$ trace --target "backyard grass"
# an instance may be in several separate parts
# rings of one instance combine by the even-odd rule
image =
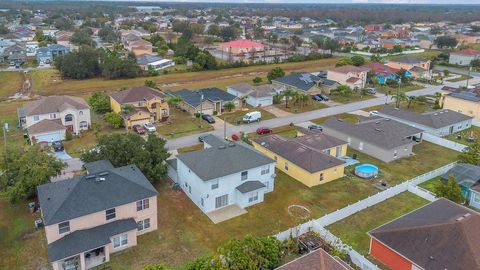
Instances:
[[[371,99],[376,97],[373,95],[363,95],[359,92],[358,91],[356,92],[351,93],[353,94],[345,95],[336,95],[332,94],[329,96],[331,101],[339,103],[348,103],[366,100]]]
[[[413,112],[422,113],[433,110],[433,108],[434,104],[432,104],[424,102],[423,103],[417,102],[412,102],[410,106],[407,105],[409,104],[404,102],[400,104],[400,108],[403,110],[411,111]],[[374,106],[362,109],[367,112],[372,111],[378,111],[382,110],[385,106],[386,105],[377,105],[379,106]],[[390,106],[394,106],[394,104],[390,104]]]
[[[403,158],[389,163],[385,163],[379,160],[351,148],[348,148],[347,156],[357,155],[357,159],[362,163],[369,163],[378,167],[380,172],[380,176],[373,180],[369,180],[373,183],[378,182],[384,182],[390,185],[395,185],[408,180],[414,177],[448,164],[457,160],[458,152],[446,148],[424,141],[421,143],[414,146],[413,151],[415,155],[407,158]],[[347,172],[353,174],[354,166],[346,168]]]
[[[419,186],[432,192],[435,193],[435,187],[441,180],[441,176],[437,177],[427,181],[420,184],[419,185]]]
[[[446,139],[462,144],[469,146],[473,144],[478,143],[480,136],[480,127],[475,126],[471,126],[471,127],[467,129],[445,137]],[[473,140],[468,139],[472,136]]]
[[[291,63],[272,64],[210,71],[163,74],[153,77],[143,77],[131,79],[111,80],[106,80],[101,78],[97,78],[85,80],[63,80],[59,75],[58,71],[53,69],[32,71],[30,72],[32,80],[32,88],[35,93],[44,95],[61,94],[80,95],[97,91],[109,91],[118,90],[124,87],[138,86],[143,85],[145,80],[154,80],[162,90],[192,89],[197,89],[205,87],[217,87],[225,89],[227,85],[243,82],[251,82],[252,79],[258,76],[266,79],[266,74],[274,67],[279,66],[288,74],[292,72],[309,71],[316,71],[334,66],[338,59],[336,58],[328,58],[319,60]]]
[[[190,113],[181,111],[181,110],[174,108],[170,110],[170,117],[168,122],[164,123],[157,127],[157,132],[163,136],[168,139],[199,133],[205,132],[213,130],[213,127],[205,121],[201,119],[193,117]]]
[[[0,72],[0,99],[9,97],[13,95],[19,90],[22,88],[23,80],[23,76],[21,72]]]
[[[390,56],[384,57],[387,59],[396,59],[404,57],[415,57],[422,58],[431,59],[439,55],[439,54],[443,52],[439,50],[425,50],[425,51],[421,53],[411,54],[404,54],[400,55]]]
[[[26,141],[23,136],[24,131],[20,128],[17,128],[17,108],[22,106],[26,102],[22,101],[4,101],[0,103],[0,123],[3,123],[4,121],[8,122],[9,126],[9,132],[6,133],[7,141],[7,145],[11,147],[21,147],[26,145]],[[4,145],[3,134],[2,130],[0,128],[0,136],[1,140],[0,145],[0,150],[2,154],[4,150]]]
[[[259,111],[261,114],[261,121],[275,118],[275,115],[260,108],[255,108],[250,106],[246,106],[241,109],[235,111],[229,112],[222,112],[224,113],[218,117],[225,120],[226,118],[226,122],[235,125],[241,125],[243,124],[242,120],[244,115],[249,112],[255,111]]]
[[[372,230],[403,215],[408,213],[428,203],[428,201],[409,192],[404,192],[400,194],[344,219],[327,227],[328,230],[341,239],[343,243],[350,245],[353,249],[366,256],[369,252],[370,238],[367,233]]]
[[[329,107],[327,105],[322,102],[314,101],[309,101],[308,103],[304,105],[296,104],[294,102],[290,102],[288,103],[288,107],[285,106],[285,102],[283,102],[279,104],[275,104],[274,106],[284,111],[286,111],[290,113],[296,113],[294,114],[301,113],[325,108]]]

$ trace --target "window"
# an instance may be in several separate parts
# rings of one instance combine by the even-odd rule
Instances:
[[[288,162],[285,162],[284,167],[284,169],[288,171]]]
[[[398,152],[396,149],[393,154],[393,157],[396,158],[398,154]]]
[[[58,224],[59,232],[59,234],[62,234],[70,231],[70,228],[69,221],[65,222],[63,222]]]
[[[34,121],[39,121],[39,115],[34,115],[33,118]]]
[[[148,199],[144,199],[136,202],[137,207],[137,211],[139,211],[149,208],[149,199],[147,198]]]
[[[83,115],[83,111],[79,111],[79,115]]]
[[[157,107],[157,105],[158,104],[155,103],[151,104],[151,108],[154,109],[158,108]]]
[[[253,202],[258,200],[258,192],[254,192],[256,193],[252,193],[249,198],[249,203]]]
[[[480,194],[476,193],[474,193],[473,197],[473,201],[478,204],[480,204]]]
[[[71,114],[67,114],[65,117],[65,122],[73,121],[73,115]]]
[[[328,155],[331,155],[331,149],[328,149],[324,152]]]
[[[124,246],[126,246],[128,243],[128,235],[126,234],[122,234],[124,235],[121,235],[113,237],[113,244],[114,248],[118,248]]]
[[[56,113],[51,113],[50,115],[50,119],[55,119],[56,117]]]
[[[88,127],[88,123],[85,121],[81,121],[79,125],[80,125],[80,128],[87,128]]]
[[[336,149],[336,156],[337,158],[341,157],[342,153],[342,146],[337,146]]]
[[[324,173],[320,173],[320,181],[323,181],[324,179]]]
[[[248,177],[248,171],[245,171],[241,173],[241,179],[242,181],[247,179]]]
[[[137,227],[138,231],[140,231],[150,228],[150,220],[148,217],[147,219],[138,221],[137,223]]]
[[[213,190],[218,188],[219,186],[218,180],[214,180],[216,181],[212,183],[211,188]]]
[[[261,175],[264,175],[270,173],[270,170],[269,165],[265,165],[267,166],[263,166],[261,171]]]
[[[106,210],[106,220],[114,219],[116,216],[115,208],[110,209]]]

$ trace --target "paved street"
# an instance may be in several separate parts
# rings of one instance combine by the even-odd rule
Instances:
[[[435,65],[434,70],[444,71],[442,70],[447,70],[453,73],[461,74],[464,75],[468,75],[468,70],[454,67],[442,66],[436,66]],[[475,72],[471,72],[470,75],[473,77],[480,77],[480,73]]]

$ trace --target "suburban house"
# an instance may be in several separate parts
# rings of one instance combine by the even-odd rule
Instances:
[[[375,73],[375,77],[377,78],[377,83],[383,85],[384,85],[390,80],[398,81],[399,77],[400,79],[399,72],[400,70],[391,67],[381,63],[372,62],[361,66],[366,69],[367,69],[367,72],[372,71]],[[411,77],[412,75],[410,71],[405,71],[405,76],[407,77]]]
[[[392,59],[387,61],[386,65],[393,68],[398,69],[402,69],[410,72],[414,78],[419,78],[430,79],[432,76],[432,72],[430,68],[432,61],[421,58],[409,57],[402,57],[400,58]]]
[[[153,52],[153,46],[150,42],[140,38],[139,39],[129,40],[127,39],[125,42],[125,48],[130,51],[134,53],[136,55],[148,54],[152,54]]]
[[[336,68],[332,70],[328,70],[327,79],[337,82],[342,85],[346,85],[353,89],[360,89],[365,87],[367,80],[367,69],[362,67],[358,67],[350,65],[347,65]]]
[[[136,56],[137,62],[137,63],[140,67],[143,70],[148,71],[149,67],[151,67],[155,70],[159,70],[164,69],[168,67],[175,66],[175,62],[172,60],[168,59],[164,59],[156,55],[150,54],[144,54]]]
[[[305,131],[306,134],[292,139],[286,139],[277,135],[263,136],[252,139],[253,146],[259,151],[272,158],[277,162],[277,168],[303,184],[310,187],[330,182],[344,176],[345,161],[340,159],[346,155],[347,149],[347,142],[327,135],[321,132]]]
[[[85,100],[79,97],[67,96],[49,96],[27,103],[22,107],[17,109],[20,126],[27,129],[28,135],[32,143],[37,142],[44,142],[51,143],[51,142],[64,140],[67,130],[72,133],[78,135],[83,130],[88,130],[91,125],[90,109]]]
[[[7,63],[11,65],[14,65],[19,66],[24,63],[25,63],[26,59],[26,49],[25,47],[18,44],[14,44],[14,45],[8,47],[3,50],[0,55],[0,63]]]
[[[36,53],[37,61],[40,64],[51,64],[55,60],[57,56],[65,55],[65,54],[69,53],[70,49],[67,47],[62,45],[56,44],[52,44],[44,47],[38,48]]]
[[[428,204],[369,232],[370,240],[370,254],[376,259],[393,270],[428,269],[454,269],[461,270],[480,269],[480,244],[480,235],[478,231],[480,224],[480,214],[463,206],[442,198]]]
[[[148,87],[142,86],[140,87],[135,87],[114,93],[110,95],[110,103],[113,111],[121,114],[125,121],[125,127],[130,128],[134,125],[142,125],[146,123],[162,122],[167,120],[169,116],[169,106],[166,100],[166,95],[161,91]],[[122,110],[126,105],[131,105],[136,109],[131,112],[123,113]]]
[[[232,102],[235,106],[237,108],[241,106],[241,98],[231,94],[218,88],[206,88],[198,90],[189,90],[185,89],[177,91],[168,91],[167,94],[174,96],[181,97],[182,101],[179,106],[193,115],[198,112],[211,115],[220,114],[223,112],[225,104]]]
[[[458,163],[452,168],[448,172],[441,176],[441,180],[446,182],[452,175],[458,183],[461,188],[463,197],[469,201],[469,205],[478,209],[480,209],[480,166],[469,164],[463,163]]]
[[[237,97],[244,99],[246,103],[254,107],[268,106],[273,104],[273,97],[277,94],[281,92],[281,88],[277,88],[272,84],[253,86],[247,83],[241,83],[233,85],[227,87],[227,92]]]
[[[148,180],[134,164],[116,168],[110,166],[89,172],[86,176],[79,176],[66,180],[44,184],[37,187],[38,196],[48,247],[48,253],[53,269],[58,270],[77,269],[81,270],[90,269],[109,261],[112,253],[118,252],[137,245],[137,236],[157,229],[157,197],[158,193]]]
[[[349,265],[337,257],[334,257],[328,253],[324,250],[320,248],[300,257],[275,269],[278,270],[354,270]]]
[[[335,88],[338,84],[331,80],[326,79],[319,76],[308,73],[295,73],[278,78],[272,80],[272,84],[276,87],[281,89],[281,92],[287,88],[291,88],[296,91],[303,92],[312,95],[318,94],[323,92],[329,94],[331,89]]]
[[[390,119],[378,117],[370,117],[355,124],[332,117],[322,124],[324,133],[331,136],[342,140],[347,141],[349,147],[376,158],[387,163],[406,157],[413,155],[413,146],[421,141],[422,134],[422,130],[410,126]]]
[[[420,129],[433,135],[443,137],[470,128],[472,124],[472,117],[465,115],[461,113],[446,109],[437,110],[423,113],[417,113],[388,106],[379,111],[379,116],[390,118],[416,128]]]
[[[468,66],[470,65],[472,61],[480,59],[480,51],[472,49],[466,49],[459,51],[450,53],[449,62],[449,64],[453,64],[457,65]]]
[[[442,102],[443,108],[461,113],[474,118],[476,120],[480,120],[480,88],[466,90],[447,87],[443,87],[442,90],[444,93],[442,96]]]
[[[230,53],[236,55],[243,53],[247,53],[263,51],[264,50],[266,46],[260,43],[253,41],[245,39],[240,39],[238,40],[221,43],[218,47],[218,49],[224,53],[228,54]]]
[[[242,209],[264,201],[264,194],[274,190],[275,160],[268,157],[243,142],[229,142],[209,134],[204,139],[204,149],[188,153],[178,155],[176,159],[169,162],[175,163],[177,182],[191,200],[207,215],[225,207],[236,209]]]

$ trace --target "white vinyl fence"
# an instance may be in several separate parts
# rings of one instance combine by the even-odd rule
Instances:
[[[457,162],[453,162],[444,166],[428,172],[380,192],[369,197],[323,216],[315,220],[311,220],[295,227],[286,230],[275,235],[277,239],[283,241],[291,237],[295,238],[307,232],[312,231],[319,233],[322,238],[336,247],[347,251],[351,258],[353,263],[362,269],[367,270],[376,270],[380,269],[363,256],[347,245],[343,244],[341,240],[329,232],[325,227],[330,225],[372,206],[395,196],[403,192],[408,191],[413,193],[429,201],[433,201],[436,199],[434,194],[424,189],[416,186],[417,185],[441,175],[445,173],[453,167]]]
[[[422,137],[423,139],[424,140],[441,146],[444,147],[460,152],[461,152],[468,147],[467,146],[456,142],[452,141],[433,135],[426,132],[424,132]]]

